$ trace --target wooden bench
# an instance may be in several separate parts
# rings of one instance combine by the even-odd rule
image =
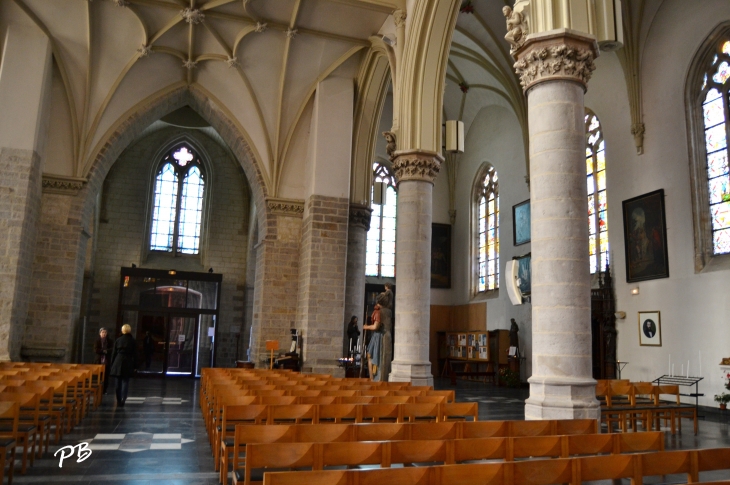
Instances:
[[[643,485],[644,477],[674,474],[686,474],[687,481],[693,483],[698,482],[700,472],[723,470],[730,470],[730,448],[655,452],[650,453],[566,458],[546,460],[542,459],[499,463],[488,463],[399,468],[384,468],[368,470],[333,470],[298,472],[270,472],[264,474],[264,485],[380,485],[384,484],[415,485],[514,485],[518,484],[549,485],[566,483],[577,484],[592,481],[629,479],[633,485]]]

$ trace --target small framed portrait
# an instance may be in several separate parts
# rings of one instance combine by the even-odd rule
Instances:
[[[639,341],[641,346],[662,346],[660,312],[657,311],[638,312]]]
[[[530,242],[531,238],[531,222],[530,201],[529,199],[513,206],[513,231],[514,245],[517,246]]]

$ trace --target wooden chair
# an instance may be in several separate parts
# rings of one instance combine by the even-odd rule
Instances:
[[[331,404],[327,405],[318,405],[318,423],[335,423],[337,424],[345,422],[354,423],[358,423],[362,422],[362,417],[361,413],[362,405],[352,404]]]
[[[222,416],[219,425],[214,430],[214,456],[215,470],[218,471],[220,464],[220,455],[221,451],[225,452],[228,436],[233,434],[235,430],[235,426],[239,424],[252,424],[259,425],[266,422],[268,411],[266,406],[253,406],[249,404],[235,404],[227,405],[223,406]]]
[[[317,423],[317,405],[295,405],[274,405],[268,406],[268,413],[267,424],[301,424],[302,422]]]
[[[413,423],[418,421],[439,422],[441,418],[441,412],[442,404],[432,403],[407,403],[402,405],[402,416],[404,421]]]
[[[340,404],[337,402],[339,398],[332,396],[317,396],[315,397],[298,397],[296,401],[297,404],[308,404],[321,405]]]
[[[452,421],[454,420],[463,421],[470,417],[471,417],[473,421],[478,421],[478,403],[475,402],[471,403],[463,403],[448,403],[441,406],[440,416],[441,416],[440,420],[447,421]]]
[[[10,453],[10,459],[8,465],[8,485],[12,485],[13,474],[15,465],[16,445],[18,438],[19,416],[19,404],[16,402],[2,402],[0,405],[0,418],[6,426],[9,424],[9,431],[4,431],[0,432],[0,483],[3,483],[8,450]]]
[[[30,446],[30,462],[32,467],[34,462],[35,448],[37,441],[38,432],[36,426],[32,424],[21,424],[19,423],[17,427],[16,440],[17,444],[23,448],[21,467],[21,473],[25,474],[27,468],[28,454],[28,450]],[[0,402],[6,402],[17,403],[21,408],[30,406],[36,408],[39,404],[39,398],[38,394],[32,393],[15,393],[5,392],[0,394]],[[14,424],[0,424],[0,434],[5,435],[13,432]]]
[[[377,423],[383,421],[400,423],[403,421],[402,412],[402,405],[398,404],[362,404],[364,405],[359,405],[361,409],[361,416],[362,422],[366,422]]]

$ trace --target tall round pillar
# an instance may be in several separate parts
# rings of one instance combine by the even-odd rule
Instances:
[[[430,309],[430,280],[432,201],[433,183],[443,160],[440,154],[424,151],[411,151],[406,150],[396,152],[393,168],[397,180],[398,194],[396,230],[396,272],[397,289],[395,311],[395,348],[389,381],[409,381],[417,385],[434,385],[429,356]]]
[[[530,395],[525,408],[526,419],[549,419],[600,418],[600,408],[595,396],[595,381],[592,377],[589,255],[585,161],[584,95],[598,52],[595,39],[564,29],[531,35],[513,54],[518,60],[515,67],[527,96],[530,152],[532,291],[533,376],[529,379]]]
[[[345,304],[345,325],[353,315],[358,317],[358,327],[362,329],[365,304],[365,285],[367,234],[369,229],[372,210],[368,207],[350,203],[347,248],[346,277]],[[350,344],[345,328],[343,350],[346,356]],[[353,347],[357,342],[352,342]]]

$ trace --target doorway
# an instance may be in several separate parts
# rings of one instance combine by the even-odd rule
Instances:
[[[125,324],[129,324],[136,339],[138,351],[138,372],[142,374],[189,376],[200,376],[202,368],[215,365],[218,310],[222,274],[182,272],[133,268],[121,268],[120,301],[118,316],[118,328]]]

